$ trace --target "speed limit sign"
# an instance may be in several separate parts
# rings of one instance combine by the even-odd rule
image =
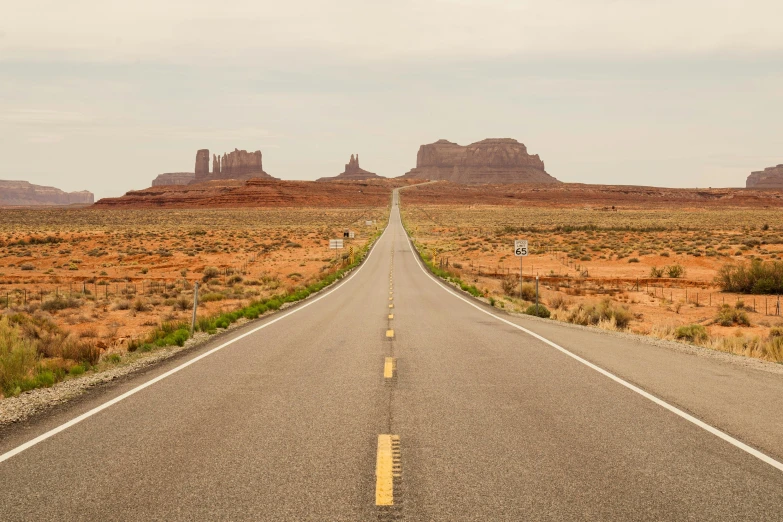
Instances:
[[[520,257],[524,257],[528,256],[528,240],[515,240],[514,245],[514,252],[515,256]]]

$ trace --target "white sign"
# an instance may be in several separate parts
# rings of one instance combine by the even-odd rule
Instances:
[[[330,249],[342,249],[344,245],[343,244],[343,239],[330,239],[329,246]]]
[[[519,257],[523,257],[528,256],[528,240],[515,240],[514,245],[514,252],[515,256]]]

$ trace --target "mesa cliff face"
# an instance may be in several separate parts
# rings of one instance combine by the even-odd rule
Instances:
[[[80,204],[86,205],[94,203],[94,196],[90,191],[65,192],[54,187],[35,185],[25,181],[12,181],[0,180],[0,205],[7,206],[63,205]]]
[[[745,183],[747,188],[783,188],[783,164],[767,168],[763,171],[752,172]]]
[[[152,182],[152,186],[181,185],[186,185],[193,181],[195,174],[190,172],[178,172],[174,173],[164,173],[157,176]]]
[[[420,147],[417,157],[417,166],[405,174],[404,178],[412,178],[436,180],[445,180],[461,183],[560,183],[546,172],[543,161],[536,155],[529,155],[525,145],[513,139],[502,138],[500,139],[487,139],[465,146],[443,140]]]
[[[359,167],[359,160],[358,153],[355,157],[352,153],[349,163],[345,165],[345,171],[338,175],[331,177],[323,177],[318,179],[319,182],[326,181],[351,180],[355,181],[368,179],[383,178],[377,174],[364,170]]]

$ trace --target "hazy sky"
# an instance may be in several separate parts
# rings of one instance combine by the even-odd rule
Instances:
[[[488,137],[515,137],[545,161],[548,172],[563,181],[678,186],[743,186],[749,172],[783,162],[783,4],[778,0],[527,0],[305,1],[0,0],[0,179],[23,179],[68,190],[89,189],[101,198],[148,186],[159,172],[192,171],[197,148],[219,153],[235,149],[262,150],[265,171],[284,179],[313,179],[341,172],[351,153],[360,153],[362,168],[387,176],[399,176],[414,166],[419,145],[443,138],[465,145]]]

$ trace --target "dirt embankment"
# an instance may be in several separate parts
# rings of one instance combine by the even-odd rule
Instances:
[[[129,192],[119,198],[104,198],[95,203],[96,208],[214,208],[249,207],[381,207],[387,205],[393,188],[412,184],[412,180],[386,180],[313,182],[309,181],[283,181],[252,179],[245,181],[220,181],[191,185],[156,186],[142,190]]]
[[[406,190],[403,197],[408,204],[421,204],[492,205],[548,207],[590,207],[594,209],[611,211],[618,208],[672,208],[733,207],[770,208],[783,207],[783,190],[762,190],[727,188],[687,189],[634,186],[571,184],[504,184],[464,185],[448,182],[438,182]]]

